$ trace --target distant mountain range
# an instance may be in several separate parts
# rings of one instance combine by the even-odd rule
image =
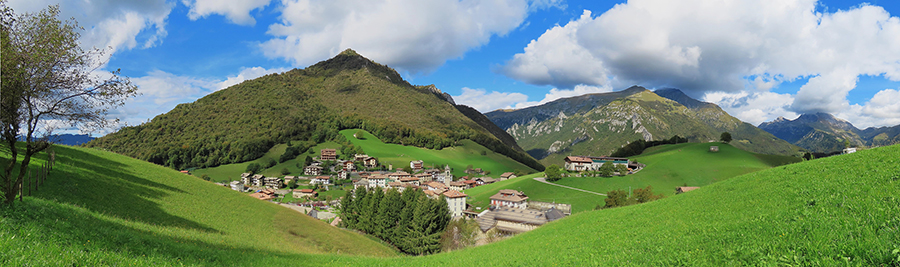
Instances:
[[[538,170],[543,170],[543,166],[518,146],[513,137],[494,125],[482,114],[468,107],[456,105],[450,96],[433,86],[415,86],[408,83],[393,68],[373,62],[349,49],[332,58],[303,69],[296,69],[280,74],[271,74],[212,93],[192,103],[182,104],[142,125],[125,128],[90,142],[88,146],[99,147],[177,169],[192,167],[210,167],[253,160],[263,156],[273,145],[290,141],[319,143],[340,138],[338,130],[358,128],[365,129],[385,142],[439,149],[453,145],[456,141],[468,139]]]
[[[678,89],[663,89],[653,92],[637,85],[625,90],[611,93],[591,94],[561,99],[538,106],[515,110],[498,110],[484,114],[495,124],[515,137],[520,146],[545,164],[561,162],[562,158],[568,155],[607,155],[629,142],[637,139],[652,140],[668,139],[676,134],[693,142],[702,142],[718,140],[722,132],[732,133],[734,146],[755,153],[794,155],[800,154],[800,148],[729,115],[715,104],[703,102],[689,97]]]
[[[842,150],[846,145],[853,146],[882,146],[900,143],[900,125],[891,127],[872,127],[861,130],[846,121],[827,113],[816,113],[812,114],[803,114],[796,119],[791,120],[780,117],[773,121],[761,123],[759,128],[791,143],[813,152],[826,153]]]
[[[49,137],[49,141],[55,144],[59,144],[73,146],[77,146],[88,142],[96,138],[86,134],[56,134]],[[24,141],[24,137],[19,137],[19,141]]]

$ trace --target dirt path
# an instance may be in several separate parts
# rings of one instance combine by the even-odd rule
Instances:
[[[538,178],[533,178],[534,180],[551,185],[557,186],[569,189],[580,191],[582,192],[594,194],[602,196],[607,196],[606,194],[600,193],[595,192],[581,189],[562,185],[557,184],[549,182],[546,181],[545,177],[536,177]]]

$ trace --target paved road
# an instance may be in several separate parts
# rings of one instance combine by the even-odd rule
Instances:
[[[595,192],[581,189],[562,185],[557,184],[548,182],[546,180],[544,177],[536,177],[538,178],[533,178],[534,180],[551,185],[557,186],[569,189],[580,191],[582,192],[594,194],[602,196],[607,196],[606,194],[600,193]]]

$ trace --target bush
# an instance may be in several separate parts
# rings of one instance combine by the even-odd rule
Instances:
[[[261,166],[257,163],[250,163],[244,171],[252,174],[255,174],[259,172],[261,170]]]
[[[561,179],[560,167],[556,164],[552,164],[545,169],[545,174],[547,181],[552,182],[553,182],[557,181]]]
[[[288,168],[284,168],[281,170],[281,174],[283,175],[287,175],[291,173],[289,169]]]

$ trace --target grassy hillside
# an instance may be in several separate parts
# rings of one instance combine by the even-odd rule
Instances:
[[[612,209],[579,213],[501,242],[475,248],[422,257],[379,258],[326,254],[320,255],[287,252],[276,248],[262,249],[225,242],[220,246],[214,241],[198,241],[211,234],[189,228],[144,223],[145,219],[123,219],[115,214],[94,212],[92,208],[45,197],[29,198],[14,215],[6,208],[0,220],[0,256],[0,265],[70,265],[75,262],[86,265],[116,264],[121,265],[180,265],[184,264],[278,266],[290,265],[369,266],[513,266],[532,265],[669,266],[673,265],[704,266],[742,265],[793,266],[898,266],[900,260],[900,146],[891,146],[768,169],[722,181],[691,192],[644,204]],[[182,214],[183,218],[201,221],[206,227],[229,233],[212,220]],[[129,162],[104,153],[90,151],[114,162]],[[136,186],[162,190],[152,184],[131,182]],[[78,163],[81,168],[97,168],[92,161]],[[125,166],[134,167],[147,164],[134,161]],[[76,175],[75,185],[88,178]],[[258,242],[249,237],[241,240],[250,243]],[[128,172],[124,168],[109,171]],[[185,235],[189,230],[197,236]]]
[[[384,143],[370,133],[363,131],[362,139],[352,136],[360,130],[350,129],[339,132],[353,144],[361,147],[368,155],[378,158],[383,165],[393,164],[394,168],[398,169],[404,166],[409,166],[409,162],[415,160],[424,160],[427,169],[433,167],[441,169],[447,163],[453,170],[453,175],[459,177],[467,175],[463,172],[468,164],[476,168],[481,168],[486,171],[490,171],[489,176],[497,177],[504,172],[512,172],[516,170],[535,171],[529,167],[505,156],[491,151],[480,145],[469,140],[460,140],[459,145],[438,150],[428,149]]]
[[[46,184],[32,197],[26,197],[24,203],[16,203],[15,210],[0,207],[0,265],[9,266],[34,265],[52,266],[73,265],[139,265],[228,263],[224,265],[246,265],[276,255],[292,255],[303,252],[309,259],[315,254],[348,254],[385,257],[396,255],[392,249],[358,234],[336,228],[290,209],[257,199],[170,169],[113,153],[84,148],[56,146],[57,164]],[[44,162],[43,158],[33,162],[35,166]]]
[[[566,177],[556,183],[602,193],[618,189],[641,188],[650,185],[657,194],[673,195],[677,186],[704,186],[740,175],[770,168],[774,166],[782,165],[787,161],[797,162],[802,159],[796,157],[767,155],[761,156],[738,149],[730,145],[716,142],[712,143],[688,143],[672,145],[665,145],[652,148],[640,155],[631,159],[648,165],[642,170],[634,175],[606,177]],[[709,146],[718,146],[720,150],[715,153],[709,151]]]
[[[211,180],[217,182],[224,182],[238,180],[240,179],[240,174],[246,172],[246,167],[252,163],[256,163],[262,166],[271,159],[277,161],[287,148],[287,144],[277,144],[258,159],[242,163],[228,164],[215,167],[192,170],[191,174],[195,176],[199,177],[205,174],[210,176]],[[297,165],[304,166],[304,161],[307,156],[314,157],[319,156],[321,149],[330,148],[337,149],[339,154],[341,145],[331,141],[315,145],[309,150],[299,155],[294,159],[279,163],[272,167],[260,171],[259,173],[268,176],[275,176],[279,177],[284,176],[280,171],[286,167],[291,173],[290,175],[303,175],[303,168]]]

